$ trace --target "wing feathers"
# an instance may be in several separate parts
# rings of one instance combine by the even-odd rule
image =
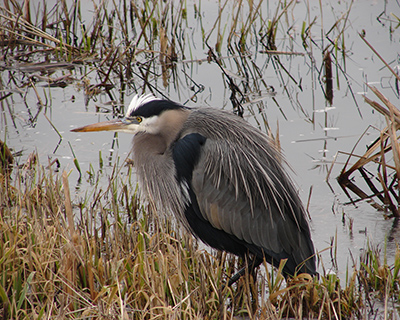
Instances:
[[[189,116],[185,129],[189,133],[193,131],[198,132],[207,139],[201,149],[201,154],[193,173],[192,185],[200,209],[200,213],[213,227],[232,235],[248,244],[248,248],[255,246],[260,250],[267,252],[278,262],[283,257],[289,258],[292,268],[314,254],[313,246],[310,238],[310,233],[302,204],[297,193],[282,166],[283,159],[266,136],[235,116],[231,116],[217,110],[204,112],[198,110],[193,111],[194,117]],[[315,264],[314,260],[308,264],[309,273],[315,272]],[[214,113],[214,117],[210,117],[210,113]]]

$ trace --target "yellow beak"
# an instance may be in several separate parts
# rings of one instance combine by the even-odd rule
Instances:
[[[114,119],[112,120],[88,125],[78,128],[70,130],[73,132],[85,132],[106,131],[125,131],[128,124],[122,121],[122,119]]]

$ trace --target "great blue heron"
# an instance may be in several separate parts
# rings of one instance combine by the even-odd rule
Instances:
[[[133,157],[140,186],[157,208],[171,211],[193,235],[214,248],[226,251],[245,258],[251,270],[260,265],[263,259],[277,267],[282,259],[287,259],[283,271],[286,276],[304,272],[312,275],[316,274],[315,254],[305,211],[297,192],[283,167],[284,160],[272,141],[265,134],[234,114],[208,107],[190,108],[171,101],[158,99],[150,95],[134,97],[124,118],[94,124],[72,130],[76,132],[101,131],[120,131],[134,134],[133,143]],[[245,269],[243,269],[229,281],[229,285],[236,281]]]

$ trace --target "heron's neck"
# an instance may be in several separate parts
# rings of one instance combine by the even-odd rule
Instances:
[[[152,156],[164,154],[168,146],[165,140],[158,134],[151,134],[142,132],[135,135],[133,141],[133,152],[135,157],[138,157],[139,154],[141,158],[144,157],[148,157],[149,162]]]
[[[180,110],[168,110],[164,112],[160,115],[159,122],[160,123],[159,130],[159,137],[163,140],[166,145],[166,148],[170,146],[171,144],[175,142],[187,119],[190,111],[186,109],[182,109]]]
[[[164,154],[170,145],[175,142],[184,124],[187,119],[189,114],[188,110],[183,109],[179,112],[173,111],[166,111],[162,113],[159,119],[159,129],[157,133],[150,133],[144,132],[136,134],[134,138],[134,144],[133,149],[134,153],[138,154],[153,155],[159,155]]]

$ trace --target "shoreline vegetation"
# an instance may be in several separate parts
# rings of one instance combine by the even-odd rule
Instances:
[[[55,172],[53,167],[45,167],[37,161],[24,168],[15,168],[12,175],[0,174],[0,197],[1,209],[0,228],[0,309],[4,319],[45,319],[55,317],[75,319],[91,318],[168,319],[264,318],[281,319],[286,317],[336,319],[380,317],[393,318],[398,306],[400,272],[400,248],[396,250],[395,264],[388,266],[385,248],[368,246],[360,257],[356,258],[348,268],[345,281],[341,281],[334,273],[320,274],[319,279],[302,274],[286,283],[280,270],[275,270],[265,263],[259,270],[256,282],[247,275],[231,288],[226,288],[225,284],[243,262],[230,255],[201,249],[191,236],[180,232],[167,217],[160,217],[139,202],[136,185],[130,185],[130,169],[123,175],[114,174],[106,191],[95,186],[94,192],[77,202],[72,202],[69,195],[68,174]]]
[[[92,179],[92,188],[80,199],[70,198],[69,172],[60,172],[57,158],[42,165],[40,156],[33,152],[23,163],[13,163],[13,155],[0,140],[0,315],[5,319],[89,319],[282,319],[286,318],[341,319],[397,319],[400,299],[400,247],[396,251],[393,265],[387,262],[386,243],[376,246],[369,243],[358,258],[353,256],[344,280],[325,270],[322,258],[318,259],[322,272],[317,279],[301,274],[286,283],[280,271],[264,263],[255,281],[247,275],[229,289],[223,286],[242,264],[240,260],[227,254],[204,250],[191,236],[184,233],[167,217],[160,216],[140,200],[136,183],[131,178],[132,164],[118,168],[116,163],[105,187],[99,184],[93,168],[84,173],[75,155],[74,164],[82,179]],[[301,29],[296,31],[289,22],[296,1],[279,1],[273,16],[262,15],[265,1],[221,1],[212,28],[205,31],[201,1],[195,3],[193,16],[199,26],[201,43],[194,44],[186,32],[188,17],[187,1],[92,1],[91,21],[84,17],[80,1],[58,1],[51,7],[45,2],[4,0],[4,6],[0,8],[0,43],[2,80],[0,84],[1,112],[9,116],[8,126],[14,126],[13,97],[26,103],[29,123],[34,124],[42,113],[62,141],[63,137],[45,113],[51,106],[51,89],[75,85],[85,97],[85,104],[101,94],[111,101],[95,109],[114,116],[124,113],[126,92],[150,92],[163,97],[172,85],[180,95],[183,86],[190,92],[189,99],[194,101],[205,88],[191,77],[191,70],[206,62],[218,65],[234,112],[241,116],[245,113],[260,116],[255,119],[259,128],[271,133],[263,102],[266,95],[286,120],[285,110],[275,97],[276,91],[261,77],[268,64],[273,68],[293,107],[309,122],[315,125],[315,100],[310,111],[295,96],[302,88],[302,79],[287,69],[283,57],[303,56],[312,69],[313,92],[323,95],[328,109],[334,101],[334,88],[345,87],[359,112],[359,107],[346,71],[347,48],[346,44],[352,1],[332,27],[317,26],[316,18],[300,23]],[[357,199],[350,198],[351,203],[373,198],[375,207],[389,213],[387,217],[398,217],[398,182],[400,167],[397,131],[400,127],[400,112],[375,88],[369,87],[379,99],[379,103],[365,97],[365,101],[385,117],[388,124],[365,155],[357,156],[351,152],[339,180],[345,192],[356,190]],[[365,173],[364,166],[375,164],[379,183],[367,174],[361,176],[370,189],[368,193],[355,185],[351,173]],[[375,55],[391,70],[389,66],[361,33],[360,35]],[[200,59],[194,55],[196,44],[207,53]],[[337,259],[334,239],[329,249],[333,260]],[[362,159],[347,170],[351,157]],[[258,64],[255,55],[264,55],[266,63]],[[287,89],[287,81],[297,89],[293,92]],[[312,37],[317,33],[324,36],[317,41]],[[35,109],[26,99],[35,99]],[[248,50],[249,45],[258,49],[255,53]],[[319,59],[324,62],[317,68],[315,61]],[[323,127],[330,126],[327,115]],[[227,66],[233,67],[238,72],[233,74]],[[399,17],[393,16],[393,20],[399,25]]]

